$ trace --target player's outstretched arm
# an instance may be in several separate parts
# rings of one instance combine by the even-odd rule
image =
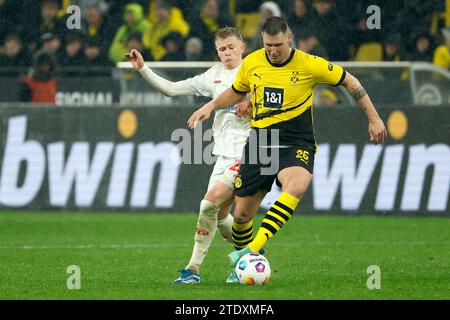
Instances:
[[[223,92],[217,97],[211,101],[202,106],[201,108],[194,112],[188,120],[188,124],[189,128],[194,128],[199,121],[203,121],[209,119],[211,112],[217,109],[220,109],[232,106],[242,101],[246,98],[246,95],[239,94],[231,88],[229,88]]]
[[[149,67],[145,65],[143,57],[139,51],[133,48],[126,56],[132,64],[134,69],[151,85],[163,93],[167,96],[194,95],[195,93],[191,86],[189,86],[189,83],[185,81],[172,82],[158,75],[154,72]]]
[[[383,143],[387,136],[387,132],[383,122],[379,116],[370,98],[358,79],[352,75],[348,72],[346,72],[346,75],[342,83],[342,84],[359,104],[365,113],[369,123],[368,129],[369,133],[370,141],[375,144],[379,143]]]

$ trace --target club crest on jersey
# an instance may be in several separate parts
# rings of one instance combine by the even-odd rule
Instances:
[[[235,186],[236,188],[240,188],[242,185],[242,181],[240,177],[237,177],[235,181]]]
[[[290,79],[291,83],[295,84],[300,80],[299,76],[299,72],[297,71],[292,71],[292,73]]]

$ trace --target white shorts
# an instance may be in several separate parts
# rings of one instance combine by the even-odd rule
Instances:
[[[240,164],[240,158],[233,158],[218,156],[217,160],[214,166],[213,171],[210,178],[208,186],[208,192],[216,183],[221,182],[227,185],[234,190],[234,183],[239,170]]]

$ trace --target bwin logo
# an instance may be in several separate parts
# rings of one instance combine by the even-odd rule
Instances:
[[[0,174],[0,205],[12,207],[22,207],[31,204],[41,191],[43,185],[48,185],[48,201],[51,207],[64,207],[69,203],[69,199],[72,193],[75,207],[88,207],[92,206],[97,196],[98,190],[102,181],[107,182],[106,206],[119,208],[128,205],[133,208],[146,208],[149,204],[151,188],[155,188],[154,206],[160,208],[168,208],[173,206],[177,188],[179,169],[181,161],[168,161],[174,154],[178,154],[178,150],[175,144],[170,142],[163,142],[159,143],[147,142],[136,145],[131,142],[116,144],[107,141],[99,142],[92,146],[87,141],[76,141],[71,144],[70,150],[66,150],[68,143],[63,141],[58,141],[50,143],[45,146],[39,141],[31,139],[26,139],[27,131],[27,116],[17,116],[9,119],[6,140]],[[153,177],[157,166],[160,168],[158,181],[156,186],[152,186]],[[110,165],[111,169],[107,170]]]
[[[383,146],[379,145],[365,145],[359,157],[356,144],[339,144],[335,152],[331,152],[332,146],[328,144],[320,144],[315,162],[314,178],[312,185],[314,209],[319,210],[330,210],[335,202],[339,202],[342,210],[359,210],[364,198],[367,194],[369,184],[376,185],[376,190],[373,208],[378,211],[391,211],[398,210],[406,212],[411,212],[420,210],[422,200],[426,202],[425,206],[428,211],[445,212],[448,207],[450,184],[450,146],[443,143],[437,143],[432,145],[418,144],[408,146],[401,144]],[[281,192],[275,186],[263,202],[265,208],[275,201]],[[425,186],[426,176],[432,173],[429,185]],[[381,166],[379,175],[375,173],[377,166]],[[340,202],[336,198],[340,195]],[[424,195],[428,190],[428,196]]]

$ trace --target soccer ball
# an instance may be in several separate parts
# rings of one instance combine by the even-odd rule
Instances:
[[[269,280],[271,274],[271,270],[270,265],[268,261],[264,256],[257,253],[249,253],[242,256],[236,265],[235,270],[240,283],[247,285],[262,285],[266,284]]]

